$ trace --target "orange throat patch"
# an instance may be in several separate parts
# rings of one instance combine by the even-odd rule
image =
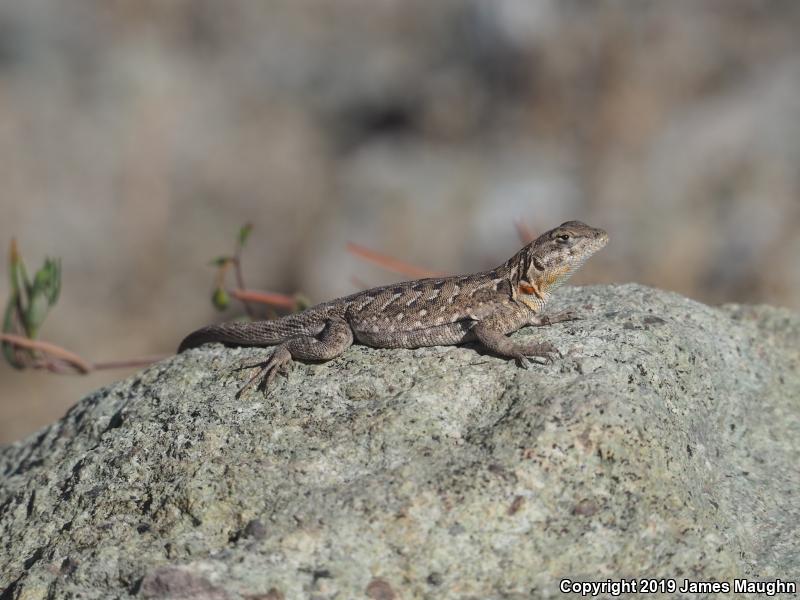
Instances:
[[[530,282],[520,282],[519,286],[519,292],[523,295],[531,296],[530,295],[536,296],[539,300],[544,300],[543,296],[538,287],[534,283]]]
[[[520,282],[518,286],[518,299],[535,313],[538,313],[542,308],[546,300],[545,295],[534,282]]]

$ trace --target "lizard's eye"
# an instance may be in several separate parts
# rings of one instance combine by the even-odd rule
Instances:
[[[564,243],[568,242],[570,238],[570,234],[559,234],[556,239],[560,243]]]

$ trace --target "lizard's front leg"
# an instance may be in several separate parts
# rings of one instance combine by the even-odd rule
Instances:
[[[264,362],[250,366],[259,367],[259,371],[238,391],[237,397],[257,379],[263,375],[263,379],[259,385],[266,394],[272,382],[278,374],[288,375],[293,359],[316,361],[327,361],[341,354],[353,344],[353,335],[352,330],[346,321],[338,317],[332,317],[327,320],[324,328],[317,337],[302,335],[291,338],[276,346],[270,357]]]
[[[532,342],[524,343],[513,340],[506,335],[502,329],[490,320],[486,320],[477,323],[472,329],[475,336],[486,348],[501,356],[515,359],[520,367],[527,368],[530,362],[530,357],[543,357],[548,361],[552,362],[551,354],[558,352],[549,342],[537,343]]]

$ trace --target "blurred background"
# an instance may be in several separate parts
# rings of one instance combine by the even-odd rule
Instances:
[[[574,283],[643,282],[708,302],[762,302],[800,308],[800,1],[725,0],[684,2],[539,0],[366,0],[314,1],[178,0],[29,0],[0,3],[0,248],[3,258],[0,299],[9,295],[5,250],[15,235],[31,271],[48,255],[62,257],[64,289],[40,336],[97,361],[173,351],[183,334],[210,321],[236,316],[235,309],[219,316],[209,302],[215,272],[208,260],[231,251],[238,228],[248,220],[256,226],[243,259],[248,288],[303,293],[315,302],[354,291],[353,275],[372,286],[399,278],[345,252],[349,240],[432,270],[463,273],[497,265],[520,247],[513,221],[519,218],[537,233],[572,218],[608,229],[612,243],[586,265]],[[132,371],[108,371],[85,377],[14,371],[4,364],[0,366],[0,444],[13,441],[58,418],[85,393]]]

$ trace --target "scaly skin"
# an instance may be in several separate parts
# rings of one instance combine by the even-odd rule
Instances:
[[[264,372],[262,387],[266,390],[278,374],[287,374],[292,360],[325,361],[340,355],[354,342],[378,348],[415,348],[424,346],[451,345],[477,341],[495,354],[515,359],[520,366],[528,367],[530,357],[542,357],[549,361],[556,350],[550,343],[528,343],[512,340],[507,335],[527,325],[540,326],[578,318],[569,311],[549,316],[540,314],[552,292],[609,240],[606,232],[577,221],[569,221],[543,234],[497,268],[475,274],[409,281],[371,289],[320,304],[299,313],[268,321],[226,323],[202,328],[188,335],[179,346],[179,352],[210,342],[247,346],[277,346],[268,360],[258,365],[262,369],[241,389],[240,393]]]

